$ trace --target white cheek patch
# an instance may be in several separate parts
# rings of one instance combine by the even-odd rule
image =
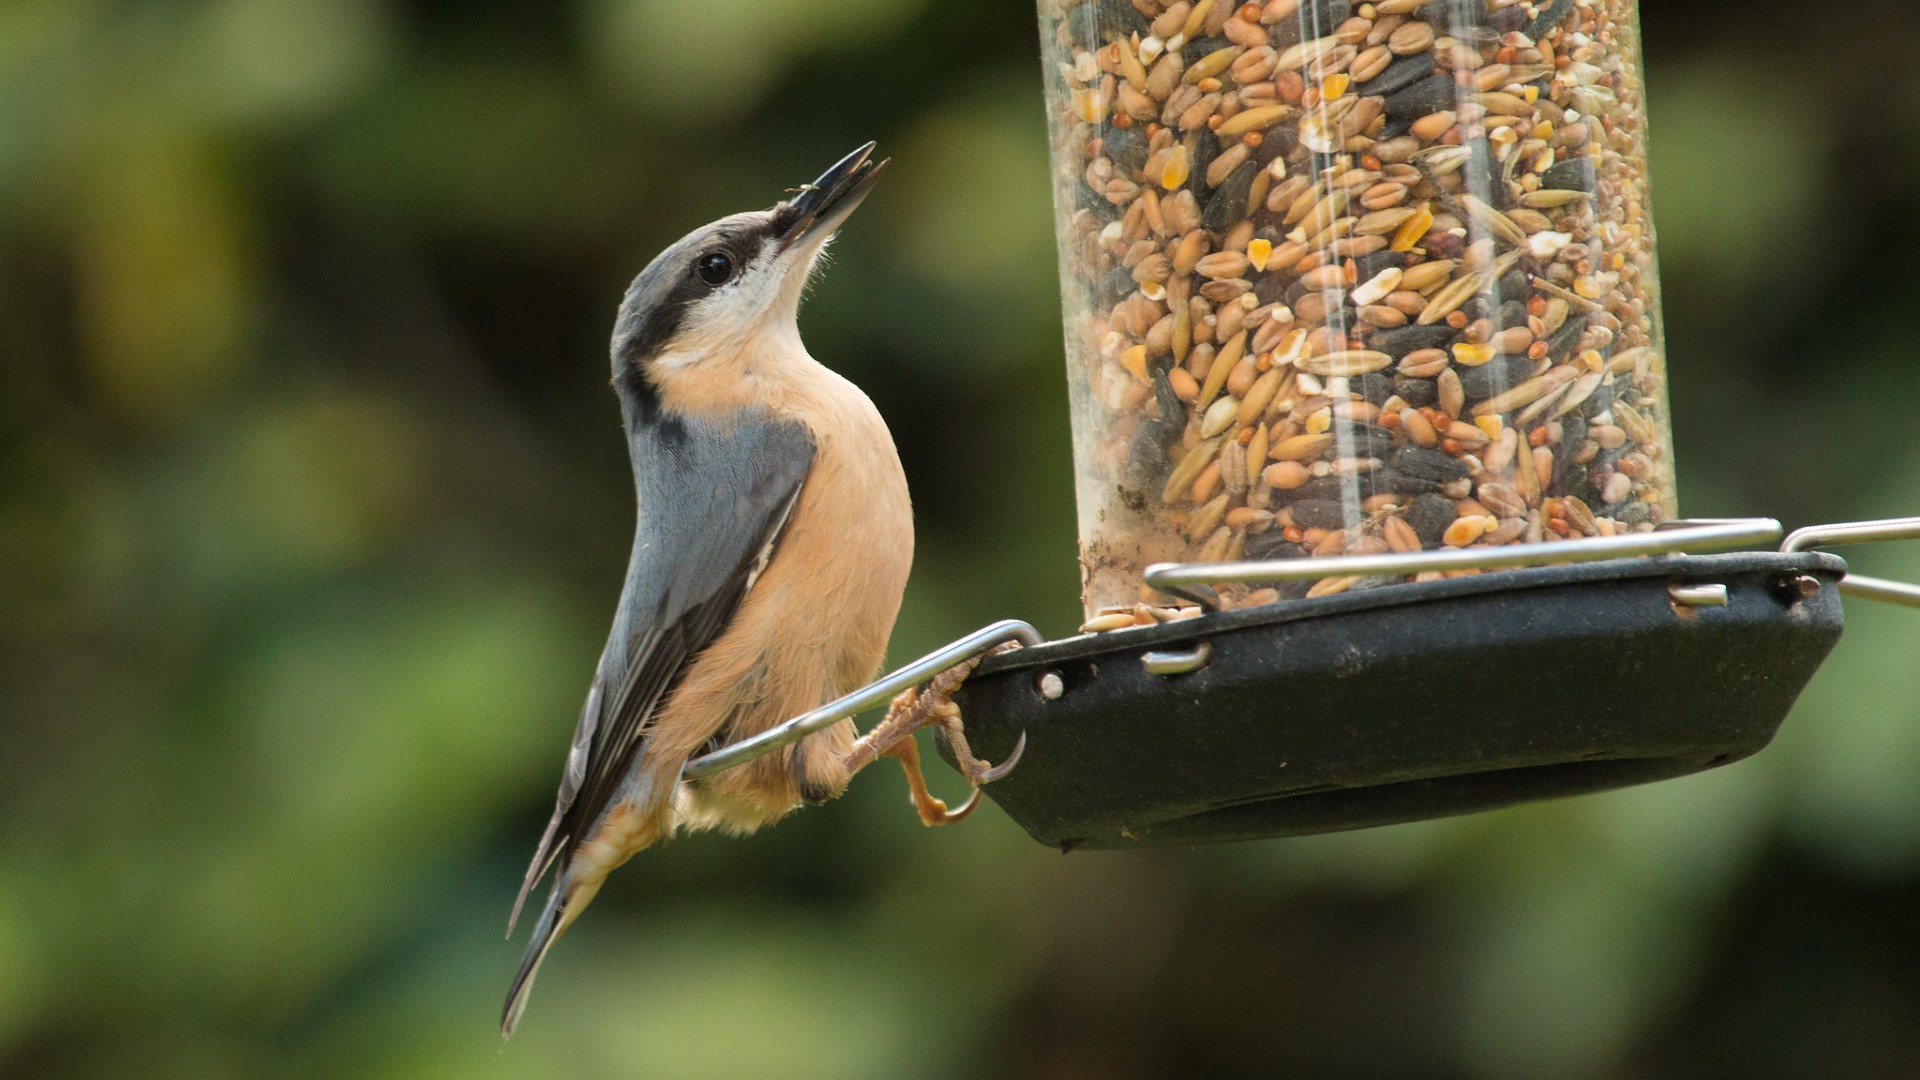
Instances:
[[[669,348],[656,357],[653,363],[666,372],[686,369],[709,357],[735,354],[754,343],[797,336],[796,318],[799,301],[824,243],[805,249],[794,248],[776,257],[764,249],[742,277],[688,307]],[[795,260],[804,260],[806,265],[795,267]]]

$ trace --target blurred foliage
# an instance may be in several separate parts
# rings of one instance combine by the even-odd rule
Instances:
[[[894,654],[902,659],[992,618],[1019,614],[1060,635],[1075,623],[1074,523],[1032,8],[919,0],[607,0],[517,5],[351,0],[9,0],[0,13],[0,1074],[9,1077],[1270,1077],[1920,1076],[1920,624],[1911,613],[1854,606],[1848,638],[1769,752],[1721,772],[1635,791],[1372,833],[1216,849],[1059,857],[988,809],[963,828],[923,832],[888,774],[747,841],[697,836],[636,859],[556,952],[522,1035],[502,1054],[492,1021],[519,947],[497,937],[617,592],[633,513],[603,349],[623,284],[657,249],[700,221],[772,200],[866,137],[880,138],[895,167],[841,243],[802,320],[814,351],[868,388],[901,436],[923,539]],[[1908,61],[1920,14],[1893,0],[1821,8],[1780,0],[1649,5],[1646,27],[1683,498],[1691,515],[1770,513],[1796,524],[1920,509],[1920,376],[1910,330],[1920,268],[1897,256],[1920,227],[1920,79]],[[1920,580],[1920,547],[1858,553],[1867,571]]]

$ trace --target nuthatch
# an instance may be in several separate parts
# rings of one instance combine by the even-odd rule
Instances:
[[[958,726],[945,695],[958,680],[935,681],[924,701],[903,694],[889,718],[862,740],[847,720],[771,755],[694,782],[681,778],[685,762],[702,751],[747,738],[869,683],[879,671],[908,576],[913,544],[911,509],[903,469],[883,418],[859,388],[810,357],[799,337],[796,312],[809,275],[832,235],[867,194],[887,163],[872,161],[870,142],[770,211],[736,214],[696,230],[659,254],[631,284],[620,307],[611,342],[612,373],[629,444],[638,508],[636,536],[614,623],[573,737],[555,807],[514,906],[515,920],[536,881],[552,867],[556,876],[508,996],[501,1029],[511,1035],[543,957],[617,865],[676,830],[719,828],[742,834],[843,791],[853,772],[883,754],[900,758],[923,822],[957,821],[978,802],[977,785],[1000,773],[962,754],[976,796],[955,812],[925,792],[911,735],[924,722]]]

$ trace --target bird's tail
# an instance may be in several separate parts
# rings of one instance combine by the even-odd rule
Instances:
[[[518,970],[512,981],[502,1014],[501,1031],[503,1038],[510,1038],[524,1013],[534,980],[547,953],[572,919],[568,911],[575,915],[588,897],[578,897],[582,902],[577,905],[569,904],[577,892],[564,872],[557,876],[545,905],[534,927]]]

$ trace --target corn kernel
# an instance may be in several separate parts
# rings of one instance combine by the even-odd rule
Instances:
[[[1469,515],[1460,518],[1447,528],[1443,536],[1443,543],[1451,547],[1464,547],[1471,544],[1485,534],[1497,522],[1494,518],[1478,515]]]
[[[1414,215],[1405,222],[1395,234],[1390,244],[1390,250],[1396,252],[1410,252],[1433,226],[1434,218],[1430,204],[1423,204]]]
[[[1184,146],[1176,144],[1170,151],[1163,167],[1160,182],[1163,188],[1169,191],[1179,190],[1186,182],[1190,171],[1190,162],[1188,152]]]
[[[1072,91],[1072,100],[1073,110],[1077,118],[1086,123],[1097,124],[1105,120],[1108,108],[1106,96],[1098,90],[1089,88]]]
[[[1257,238],[1248,243],[1247,254],[1250,262],[1255,270],[1264,272],[1272,252],[1272,245],[1269,240],[1262,238]]]
[[[1452,350],[1456,362],[1468,366],[1478,366],[1486,363],[1492,359],[1496,353],[1494,346],[1488,343],[1457,342],[1453,345]]]

